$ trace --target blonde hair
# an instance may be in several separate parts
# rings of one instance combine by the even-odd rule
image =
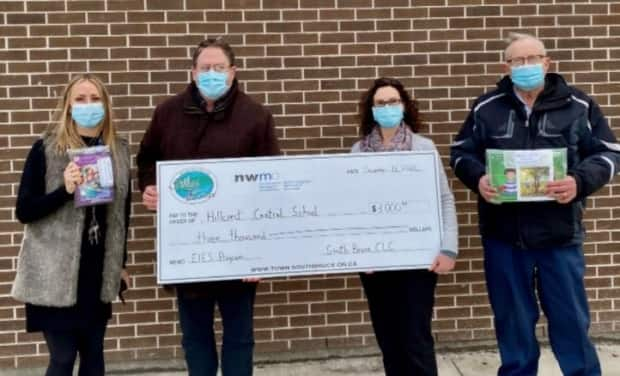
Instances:
[[[546,49],[543,42],[535,36],[531,34],[524,33],[510,32],[506,40],[506,47],[504,51],[504,56],[505,60],[509,60],[508,52],[509,48],[516,42],[526,40],[532,40],[539,44],[542,52],[542,55],[546,55]]]
[[[101,130],[101,137],[104,144],[109,146],[113,155],[116,154],[115,145],[116,131],[113,119],[111,101],[110,96],[102,81],[94,75],[88,74],[80,74],[71,79],[64,89],[57,106],[51,123],[47,131],[51,136],[57,152],[61,154],[65,153],[68,149],[79,148],[87,146],[82,139],[77,130],[77,126],[73,120],[70,112],[71,104],[71,97],[74,87],[78,84],[84,81],[88,81],[96,87],[101,99],[105,112],[104,118],[99,126]]]

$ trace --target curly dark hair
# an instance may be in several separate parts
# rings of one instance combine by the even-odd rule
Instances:
[[[401,82],[393,78],[382,77],[375,80],[373,84],[362,96],[359,106],[359,117],[360,123],[359,130],[360,136],[364,137],[371,133],[374,128],[378,126],[373,117],[372,110],[374,103],[374,95],[379,88],[386,86],[390,86],[394,88],[399,92],[404,108],[404,114],[403,121],[415,134],[420,129],[421,123],[419,115],[419,110],[417,101],[411,98]]]

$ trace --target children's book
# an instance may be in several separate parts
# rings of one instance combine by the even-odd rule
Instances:
[[[88,206],[111,202],[114,198],[114,180],[112,160],[109,147],[103,145],[78,149],[72,149],[68,151],[70,159],[79,166],[81,174],[81,183],[78,185],[74,195],[75,207]]]
[[[565,178],[567,171],[567,158],[566,149],[548,149],[514,150],[486,149],[487,171],[491,185],[497,188],[499,195],[494,199],[499,202],[546,201],[555,199],[544,194],[548,182]]]

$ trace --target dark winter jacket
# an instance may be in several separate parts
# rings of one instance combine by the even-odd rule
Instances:
[[[236,80],[225,97],[217,101],[213,112],[206,112],[206,106],[194,83],[189,84],[185,91],[163,102],[155,109],[150,126],[144,136],[137,157],[139,185],[142,192],[146,186],[155,184],[155,161],[215,158],[228,158],[278,155],[279,151],[272,115],[268,110],[238,89]]]
[[[193,82],[181,93],[163,102],[155,109],[150,126],[141,143],[137,158],[139,185],[142,192],[146,186],[156,184],[155,167],[156,161],[216,158],[228,158],[276,155],[280,153],[272,115],[266,108],[238,89],[237,80],[225,96],[215,102],[215,106],[212,112],[206,112],[206,104],[200,95],[196,86]],[[215,282],[186,284],[177,286],[179,292],[185,296],[195,296],[208,295],[213,289],[226,290],[237,288],[238,281],[219,281]]]
[[[620,168],[620,146],[617,141],[598,105],[588,96],[574,87],[569,86],[559,74],[548,73],[543,91],[537,99],[528,118],[523,104],[515,93],[510,77],[506,76],[498,84],[497,89],[478,98],[451,148],[451,165],[457,177],[469,188],[477,193],[479,180],[485,173],[485,149],[527,149],[566,148],[568,174],[574,177],[577,184],[577,196],[570,204],[560,204],[554,201],[527,203],[507,203],[499,205],[489,203],[479,196],[478,203],[481,236],[505,241],[522,248],[534,249],[578,244],[583,241],[583,228],[581,222],[585,198],[612,180]]]

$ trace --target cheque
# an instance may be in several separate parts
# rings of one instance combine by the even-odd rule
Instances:
[[[438,154],[430,152],[373,153],[253,158],[170,161],[157,162],[157,183],[159,194],[157,217],[157,269],[158,283],[164,284],[260,277],[424,268],[428,267],[439,250],[441,237],[440,198],[437,172]]]

